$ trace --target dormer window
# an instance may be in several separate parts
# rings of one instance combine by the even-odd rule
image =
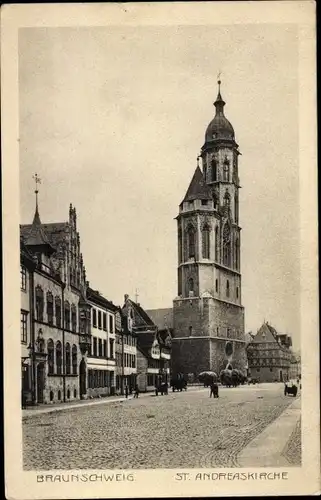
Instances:
[[[208,204],[208,200],[201,200],[201,204],[204,206],[207,206]]]

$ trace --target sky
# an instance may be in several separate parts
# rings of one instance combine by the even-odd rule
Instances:
[[[170,307],[177,294],[177,243],[175,218],[196,167],[196,159],[204,142],[205,129],[215,114],[213,104],[217,94],[217,74],[221,72],[221,93],[226,103],[225,114],[233,125],[240,150],[239,174],[242,187],[240,194],[242,301],[245,308],[245,330],[255,332],[266,319],[281,332],[292,335],[295,347],[299,347],[300,281],[298,119],[298,40],[295,25],[244,24],[225,26],[183,26],[56,28],[24,28],[19,31],[19,95],[20,191],[21,223],[32,223],[35,207],[34,182],[32,177],[36,171],[42,180],[39,191],[39,209],[42,222],[67,221],[70,202],[76,207],[83,256],[90,285],[115,303],[122,304],[125,293],[134,298],[138,289],[138,300],[145,309]]]

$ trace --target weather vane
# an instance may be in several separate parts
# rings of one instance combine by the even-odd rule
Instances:
[[[220,70],[217,76],[218,83],[219,87],[221,83],[221,78],[220,80],[221,75],[221,71]]]
[[[36,197],[36,204],[38,207],[38,184],[41,184],[41,180],[36,172],[34,176],[33,174],[33,178],[35,181],[36,187],[35,191]]]

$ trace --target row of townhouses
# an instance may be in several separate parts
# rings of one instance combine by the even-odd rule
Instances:
[[[22,404],[52,403],[106,396],[124,392],[126,385],[131,391],[137,383],[141,391],[153,389],[159,382],[168,381],[171,346],[171,328],[159,329],[140,305],[132,301],[126,294],[123,306],[117,306],[92,287],[86,277],[86,271],[80,247],[80,236],[77,230],[77,210],[70,204],[68,221],[63,222],[43,224],[40,219],[37,201],[33,224],[20,225],[21,302],[21,348]]]

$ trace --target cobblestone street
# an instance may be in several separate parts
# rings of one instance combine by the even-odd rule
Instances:
[[[243,386],[236,388],[220,389],[220,399],[209,399],[209,390],[201,388],[189,388],[187,392],[171,393],[164,397],[151,395],[122,402],[117,402],[44,414],[33,415],[23,421],[24,457],[24,468],[28,470],[117,468],[122,469],[215,467],[238,467],[237,456],[242,449],[293,402],[293,398],[283,396],[283,384],[263,384],[259,386]],[[297,430],[295,437],[297,453],[293,448],[287,450],[293,464],[300,460],[300,434]]]

